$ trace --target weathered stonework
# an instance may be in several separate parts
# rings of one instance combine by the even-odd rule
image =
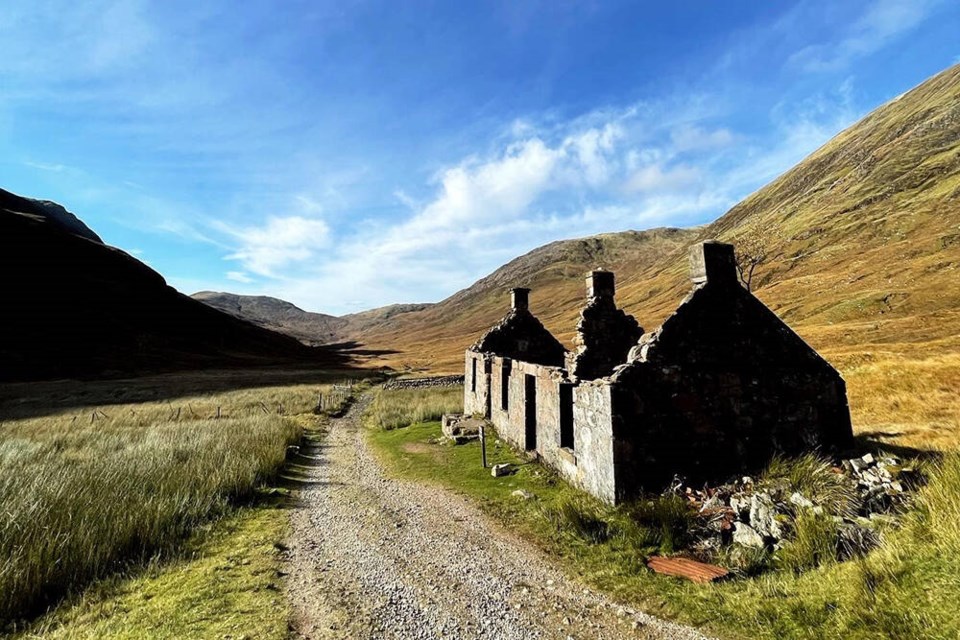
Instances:
[[[587,304],[581,311],[575,339],[577,351],[568,357],[567,368],[576,380],[590,380],[610,375],[615,367],[624,363],[630,350],[644,332],[636,319],[616,307],[614,273],[597,270],[587,275]]]
[[[480,353],[495,353],[499,355],[529,362],[551,366],[563,366],[566,350],[563,346],[528,310],[528,297],[529,289],[516,288],[511,291],[513,303],[511,310],[500,322],[486,333],[471,347],[472,351]]]
[[[692,291],[662,327],[637,339],[639,324],[614,306],[612,274],[588,278],[588,304],[581,316],[577,353],[569,355],[563,368],[562,347],[528,311],[525,290],[506,318],[466,352],[465,413],[486,416],[505,440],[542,458],[572,483],[611,503],[634,498],[645,488],[659,489],[676,474],[702,482],[754,471],[779,454],[790,455],[813,450],[831,453],[851,445],[852,435],[844,381],[835,370],[763,304],[737,283],[732,246],[710,241],[691,248]]]

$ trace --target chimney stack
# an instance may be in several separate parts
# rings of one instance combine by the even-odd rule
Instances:
[[[734,249],[733,245],[720,242],[716,240],[709,240],[690,247],[690,275],[694,284],[708,283],[725,284],[734,284],[738,283]]]
[[[529,296],[530,288],[513,288],[511,291],[512,309],[516,311],[524,311],[528,310],[529,304]]]
[[[593,270],[586,277],[587,295],[588,298],[600,297],[613,299],[615,295],[615,280],[614,273],[604,270]]]

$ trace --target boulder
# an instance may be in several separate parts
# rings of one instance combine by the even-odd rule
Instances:
[[[506,463],[496,464],[491,468],[491,476],[496,478],[512,474],[514,471],[513,465]]]
[[[750,508],[750,524],[755,531],[763,536],[778,540],[783,537],[783,532],[781,524],[777,519],[777,509],[772,499],[768,494],[762,493],[756,493],[751,497]]]
[[[814,508],[814,503],[808,499],[798,492],[794,492],[790,497],[790,502],[795,505],[799,507],[806,508]]]
[[[463,416],[462,414],[444,414],[441,421],[441,429],[444,436],[454,441],[455,443],[460,444],[479,437],[480,430],[483,424],[483,420],[476,418]]]
[[[765,546],[763,538],[758,532],[749,525],[741,522],[735,522],[733,530],[733,542],[744,547],[761,548]]]

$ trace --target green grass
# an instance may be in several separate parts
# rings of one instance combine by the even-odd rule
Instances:
[[[283,508],[262,504],[249,508],[243,508],[210,525],[203,526],[187,540],[175,559],[154,562],[133,576],[106,579],[38,621],[26,631],[15,636],[19,640],[31,638],[63,639],[124,639],[235,638],[282,639],[287,637],[291,612],[287,599],[280,589],[281,546],[289,531],[289,520]]]
[[[225,514],[252,497],[256,488],[273,478],[284,463],[286,446],[299,438],[303,428],[318,421],[312,412],[320,385],[288,385],[180,396],[175,400],[102,405],[104,388],[87,397],[76,382],[77,402],[38,416],[39,409],[23,413],[34,416],[5,421],[0,432],[0,541],[0,625],[29,619],[66,596],[77,595],[94,580],[133,569],[154,558],[172,554],[196,527]]]
[[[788,568],[712,585],[698,585],[653,574],[643,564],[648,552],[677,544],[662,542],[682,529],[685,515],[665,504],[648,507],[659,514],[644,523],[639,513],[624,522],[624,511],[608,508],[572,488],[540,465],[522,461],[507,447],[488,441],[489,461],[518,463],[518,473],[495,479],[481,466],[478,443],[454,446],[438,442],[439,424],[423,423],[387,431],[370,430],[369,439],[395,475],[439,484],[474,499],[487,513],[558,561],[571,573],[622,601],[632,603],[651,613],[700,626],[724,637],[749,638],[959,638],[960,618],[955,605],[960,598],[960,455],[950,454],[929,468],[930,484],[919,492],[918,506],[907,515],[901,527],[885,530],[883,545],[865,557],[849,562],[824,561],[819,521],[803,526]],[[810,491],[830,492],[832,488],[812,484],[812,462],[788,475],[782,462],[770,475],[793,476],[793,483]],[[740,558],[746,575],[752,574],[751,565],[765,568],[770,558]],[[534,494],[533,500],[523,500],[511,494],[519,488]],[[628,530],[630,521],[641,525],[640,534]],[[643,538],[660,527],[662,538]]]

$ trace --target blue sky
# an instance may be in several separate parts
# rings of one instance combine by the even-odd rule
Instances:
[[[25,195],[56,200],[75,212],[105,239],[146,261],[184,293],[210,289],[279,296],[315,312],[346,313],[395,302],[437,301],[518,255],[552,240],[618,230],[708,223],[872,109],[960,60],[960,9],[953,0],[762,2],[727,0],[723,2],[451,2],[228,2],[101,0],[82,2],[6,1],[0,13],[0,187]]]

